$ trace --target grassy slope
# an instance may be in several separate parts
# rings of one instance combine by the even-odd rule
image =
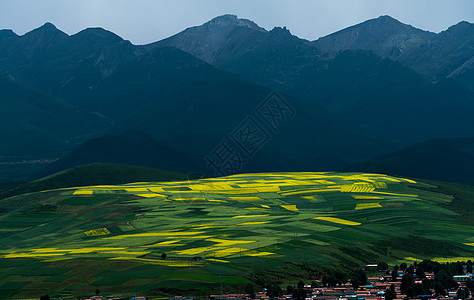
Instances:
[[[77,166],[33,181],[21,183],[8,183],[0,184],[0,199],[11,197],[16,195],[41,191],[46,190],[79,186],[85,186],[95,184],[121,184],[129,182],[134,182],[150,180],[157,181],[163,181],[180,180],[188,178],[186,174],[177,172],[138,166],[110,163],[92,163],[92,164]]]
[[[351,173],[271,173],[267,174],[246,174],[223,178],[178,182],[140,183],[117,186],[98,186],[57,190],[4,199],[0,203],[4,210],[0,217],[0,253],[4,258],[1,265],[0,294],[5,296],[26,297],[48,292],[65,296],[76,296],[89,293],[98,288],[107,293],[141,293],[163,295],[178,293],[217,293],[219,288],[219,272],[223,271],[225,288],[230,290],[256,278],[255,274],[281,269],[279,273],[274,272],[266,279],[285,283],[318,269],[317,265],[341,264],[345,267],[384,260],[398,263],[408,257],[422,258],[474,257],[471,247],[463,243],[471,243],[474,230],[460,208],[472,204],[468,197],[472,192],[468,187],[419,183],[382,175]],[[161,259],[162,252],[169,254],[166,260]],[[191,260],[197,256],[206,258],[198,261]]]
[[[14,156],[53,157],[58,156],[70,144],[80,143],[88,135],[106,128],[104,121],[91,113],[79,110],[60,99],[24,85],[0,73],[0,89],[2,93],[0,104],[0,125],[2,129],[0,136],[3,142],[0,146],[1,155]]]
[[[474,177],[472,170],[474,167],[474,137],[469,138],[453,139],[437,139],[429,140],[415,144],[405,148],[352,166],[344,169],[344,171],[369,172],[392,174],[398,176],[406,176],[459,183],[464,184],[474,184]]]

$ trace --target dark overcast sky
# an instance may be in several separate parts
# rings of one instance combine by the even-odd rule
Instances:
[[[381,15],[389,15],[403,22],[425,30],[439,32],[463,20],[474,23],[474,0],[298,0],[127,0],[0,0],[0,29],[12,29],[21,35],[49,21],[70,35],[88,27],[101,27],[112,31],[135,44],[146,44],[170,36],[188,27],[202,24],[216,16],[229,13],[248,19],[269,30],[275,26],[285,26],[294,34],[302,38],[313,40],[341,29]]]

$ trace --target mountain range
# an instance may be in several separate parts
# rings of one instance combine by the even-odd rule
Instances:
[[[17,156],[20,163],[27,156],[59,158],[39,173],[31,171],[15,175],[16,180],[39,177],[84,164],[101,162],[131,164],[196,174],[213,175],[206,160],[223,142],[230,141],[242,153],[235,143],[235,134],[250,119],[265,139],[237,171],[324,171],[356,167],[364,169],[364,162],[387,157],[390,153],[430,139],[463,139],[474,135],[474,24],[461,22],[438,34],[424,31],[385,16],[358,24],[314,41],[305,40],[293,35],[287,28],[275,28],[268,31],[251,21],[224,14],[202,25],[189,28],[166,39],[146,45],[134,45],[113,33],[101,28],[90,28],[70,36],[48,23],[20,37],[11,30],[0,30],[0,73],[2,126],[0,156]],[[292,116],[278,115],[278,126],[269,126],[258,110],[274,91],[293,112]]]

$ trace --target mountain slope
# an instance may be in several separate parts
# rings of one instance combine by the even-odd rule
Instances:
[[[139,49],[116,35],[101,28],[92,28],[86,29],[74,35],[70,36],[59,30],[53,24],[48,23],[22,36],[11,35],[7,38],[0,40],[0,69],[8,70],[14,77],[45,92],[68,99],[74,104],[86,108],[90,91],[106,77],[120,64],[128,59],[137,55]]]
[[[216,54],[226,43],[228,38],[234,34],[234,30],[238,28],[245,28],[251,31],[265,32],[265,29],[261,28],[253,22],[249,20],[236,18],[238,17],[234,15],[222,15],[211,20],[202,25],[189,28],[173,36],[145,46],[146,49],[152,49],[158,47],[164,47],[166,46],[175,47],[191,54],[209,63],[213,61]]]
[[[263,123],[269,137],[248,167],[248,171],[275,171],[276,165],[283,170],[324,170],[339,169],[424,139],[471,136],[474,125],[474,94],[451,78],[432,84],[412,70],[392,60],[380,58],[371,51],[347,50],[334,56],[322,53],[313,43],[294,36],[285,28],[276,28],[267,32],[248,20],[241,20],[234,16],[223,16],[168,38],[165,42],[141,47],[133,45],[112,33],[99,28],[88,29],[69,37],[49,23],[21,37],[7,31],[2,31],[0,44],[0,65],[14,79],[39,87],[45,92],[59,97],[73,107],[80,107],[100,120],[103,128],[114,125],[108,133],[117,134],[130,130],[139,131],[161,142],[170,142],[169,149],[178,149],[205,165],[205,158],[223,141],[229,138],[247,117],[258,115],[256,109],[273,90],[280,91],[295,110],[293,116],[284,120],[278,128],[271,128]],[[365,27],[377,21],[391,30],[390,41],[406,33],[422,34],[416,30],[387,17],[368,22]],[[181,50],[198,55],[211,62],[211,65]],[[89,138],[98,137],[102,133],[95,130]],[[56,149],[63,151],[71,149],[57,145]],[[382,28],[371,27],[380,35]],[[213,54],[207,58],[201,56],[204,52]],[[168,165],[152,166],[170,169]],[[199,143],[199,137],[204,137],[204,142]],[[184,48],[179,50],[165,45]]]
[[[12,156],[31,156],[56,157],[63,154],[66,149],[84,141],[92,134],[105,129],[107,124],[100,117],[88,112],[80,110],[56,98],[26,86],[14,80],[3,72],[0,76],[0,88],[2,95],[0,99],[0,125],[2,129],[0,135],[2,142],[0,146],[0,154]]]
[[[324,37],[312,42],[313,45],[322,51],[334,55],[341,51],[348,50],[370,50],[382,57],[387,57],[396,59],[410,49],[418,47],[435,36],[435,34],[430,32],[424,31],[402,23],[395,19],[389,16],[381,16],[377,18],[369,20],[364,22],[344,29]]]
[[[406,66],[412,68],[429,80],[436,81],[449,77],[455,77],[473,68],[471,62],[474,52],[474,24],[463,21],[438,34],[424,31],[402,23],[388,16],[382,16],[378,18],[366,21],[313,41],[312,44],[322,51],[331,55],[336,55],[339,51],[350,50],[370,50],[382,57],[387,57],[401,62]]]
[[[375,172],[384,172],[400,176],[408,176],[416,178],[420,178],[447,181],[474,185],[474,176],[472,172],[474,165],[474,138],[467,138],[465,139],[439,139],[422,142],[392,153],[355,165],[347,169],[352,171]]]
[[[196,168],[194,160],[192,158],[176,149],[171,149],[147,136],[137,132],[126,132],[116,136],[107,135],[90,140],[81,145],[72,152],[56,161],[34,176],[34,180],[40,178],[75,167],[95,163],[108,163],[125,164],[158,168],[176,171],[190,172]]]
[[[205,136],[217,142],[213,144],[199,144],[199,153],[207,153],[198,159],[200,165],[206,163],[205,157],[236,129],[238,125],[251,115],[270,93],[270,89],[256,85],[250,81],[210,65],[176,48],[160,47],[138,55],[135,48],[127,49],[127,43],[112,34],[100,29],[89,29],[70,37],[61,34],[48,27],[43,29],[55,32],[61,36],[61,40],[47,46],[55,50],[67,53],[52,60],[46,59],[54,54],[41,51],[31,58],[22,56],[18,67],[12,67],[12,76],[23,77],[35,84],[35,76],[19,72],[35,66],[35,72],[51,74],[51,84],[44,84],[53,94],[57,93],[70,103],[88,110],[115,127],[109,132],[116,134],[129,130],[140,131],[158,140],[175,140],[184,135]],[[387,151],[387,144],[345,128],[338,118],[317,105],[289,97],[293,105],[301,110],[290,123],[290,127],[273,136],[255,164],[250,170],[274,170],[278,166],[285,166],[283,170],[300,169],[310,170],[318,168],[329,169],[339,168]],[[193,157],[190,150],[196,147],[188,142],[182,150]],[[148,165],[152,167],[180,170],[166,165]],[[312,140],[308,143],[294,132],[307,136]],[[273,31],[270,36],[283,34],[283,39],[288,34]],[[91,48],[83,49],[78,45],[91,44]],[[117,161],[121,163],[138,164],[133,161]],[[350,147],[355,140],[358,150]],[[327,159],[327,153],[331,153],[331,159]],[[117,47],[117,51],[106,52]],[[202,166],[191,170],[202,170]],[[57,66],[60,62],[66,66]],[[83,161],[90,164],[95,161]],[[35,58],[40,62],[35,65]],[[344,157],[339,162],[337,157]],[[24,37],[16,37],[21,41]],[[50,72],[51,67],[56,72]]]
[[[252,29],[246,26],[237,26],[226,35],[226,39],[219,44],[219,48],[208,61],[212,64],[235,73],[254,82],[299,98],[316,103],[340,117],[340,126],[356,128],[377,139],[404,146],[429,138],[463,137],[472,135],[474,124],[470,115],[474,114],[474,93],[469,92],[465,87],[450,80],[434,84],[428,81],[408,67],[402,65],[404,55],[428,41],[438,38],[438,35],[420,30],[404,24],[388,16],[382,17],[356,25],[314,42],[309,42],[294,36],[285,28],[275,28],[269,32]],[[167,44],[194,54],[212,33],[192,35],[184,31],[167,40]],[[207,32],[208,23],[192,28],[192,31]],[[373,52],[383,57],[391,57],[401,60],[396,62],[378,57]],[[218,32],[219,23],[213,23],[213,30]],[[221,24],[221,31],[225,30],[226,26]],[[366,51],[349,49],[367,49]],[[234,23],[240,19],[233,18]]]
[[[457,77],[457,75],[473,68],[471,61],[474,54],[474,24],[463,21],[438,34],[430,40],[409,51],[401,58],[401,62],[411,67],[432,80],[438,80],[448,77]]]
[[[192,156],[197,152],[202,154],[198,160],[200,164],[205,164],[205,155],[209,155],[218,144],[230,136],[247,117],[256,115],[256,110],[270,94],[271,90],[253,83],[240,77],[207,64],[186,53],[174,48],[164,47],[157,48],[118,67],[95,92],[100,105],[97,109],[100,113],[118,120],[111,132],[118,133],[128,130],[140,131],[159,141],[174,140],[187,136],[204,136],[206,140],[214,140],[212,144],[197,142],[197,146],[185,139],[178,148]],[[271,134],[275,129],[265,128],[271,135],[268,143],[262,147],[262,151],[266,151],[268,157],[274,155],[279,158],[264,162],[265,167],[248,169],[252,171],[265,170],[276,170],[271,165],[282,166],[277,160],[283,161],[284,170],[299,169],[311,170],[315,168],[332,169],[358,161],[363,157],[369,157],[375,153],[384,153],[389,145],[351,129],[347,129],[338,117],[315,104],[285,95],[286,100],[297,112],[291,120],[284,116],[277,134]],[[326,152],[333,153],[334,159],[330,160],[319,158]],[[359,149],[348,147],[354,143]],[[345,157],[338,162],[336,157]],[[170,168],[162,166],[165,170]]]
[[[0,186],[0,199],[2,199],[18,195],[48,190],[63,188],[93,185],[123,184],[133,182],[141,182],[149,180],[164,181],[177,181],[192,178],[183,173],[137,166],[107,163],[92,163],[94,164],[83,165],[71,168],[33,181]]]

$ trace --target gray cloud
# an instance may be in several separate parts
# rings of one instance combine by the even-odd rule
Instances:
[[[304,0],[150,0],[0,0],[0,28],[10,28],[20,35],[50,21],[68,34],[73,34],[87,27],[103,27],[137,44],[149,43],[172,35],[188,27],[202,24],[216,16],[228,13],[236,14],[241,18],[250,19],[268,30],[276,26],[285,26],[294,34],[300,37],[312,40],[344,28],[381,15],[389,15],[403,22],[425,30],[439,32],[463,20],[474,22],[474,1],[468,0]]]

